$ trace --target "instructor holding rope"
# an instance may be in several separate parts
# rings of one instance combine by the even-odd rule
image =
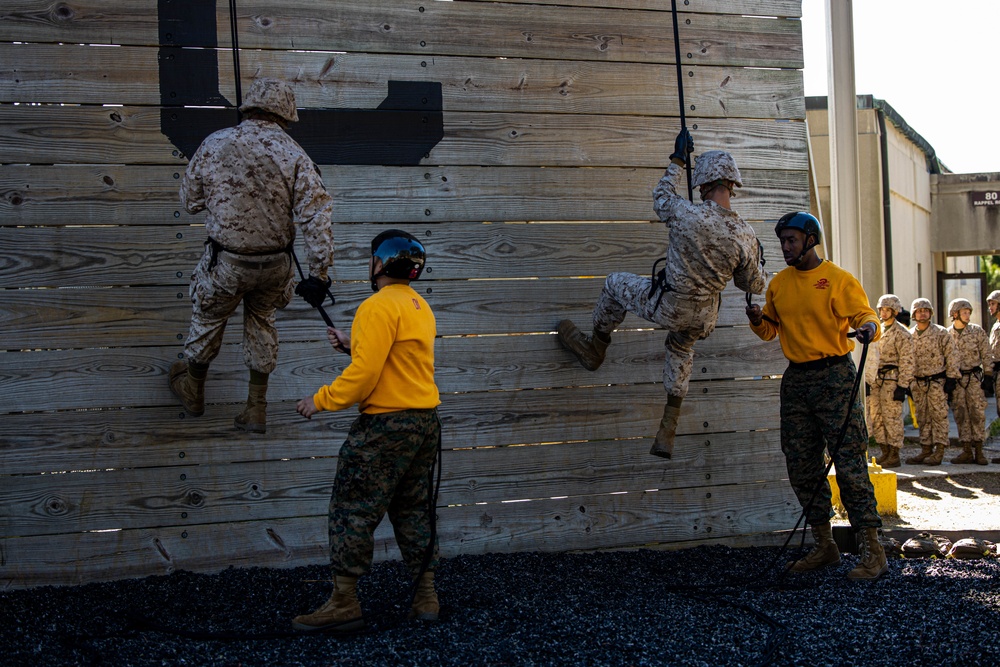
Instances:
[[[855,328],[858,341],[867,344],[880,338],[879,321],[859,281],[850,273],[818,256],[816,249],[823,235],[818,219],[808,213],[800,212],[785,214],[775,228],[787,267],[775,275],[767,289],[764,309],[754,303],[745,309],[753,331],[764,341],[778,337],[784,354],[790,363],[781,381],[781,443],[791,484],[814,536],[815,546],[806,556],[787,565],[791,572],[804,572],[841,563],[839,549],[833,539],[830,519],[832,515],[831,490],[826,474],[823,452],[827,449],[836,467],[837,482],[852,527],[860,533],[861,562],[846,575],[851,579],[876,579],[888,570],[885,553],[878,539],[878,530],[882,525],[872,484],[867,473],[867,432],[863,407],[855,388],[857,370],[850,354],[854,344],[847,337],[849,327]],[[850,416],[839,447],[836,440],[849,410]]]

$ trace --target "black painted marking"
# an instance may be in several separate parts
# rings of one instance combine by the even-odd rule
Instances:
[[[289,126],[289,133],[318,164],[390,165],[395,166],[417,165],[444,136],[442,87],[439,82],[389,81],[387,96],[377,109],[299,109],[300,121]],[[236,106],[220,93],[218,59],[224,55],[217,49],[216,3],[203,0],[158,0],[159,48],[159,83],[161,102],[161,131],[182,154],[190,157],[208,134],[237,123]],[[191,108],[184,105],[222,107],[226,108]]]

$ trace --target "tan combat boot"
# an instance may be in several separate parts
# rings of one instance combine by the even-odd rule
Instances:
[[[297,616],[292,621],[293,629],[307,631],[348,632],[362,628],[365,624],[360,606],[356,596],[356,587],[357,577],[334,576],[335,589],[328,601],[315,611],[309,614]]]
[[[827,566],[840,564],[841,560],[839,549],[833,538],[831,523],[826,523],[809,526],[815,541],[813,548],[801,559],[786,564],[786,569],[791,572],[805,572],[815,570]]]
[[[891,468],[900,467],[901,463],[899,454],[900,448],[889,446],[883,446],[888,451],[881,461],[875,461],[884,468]]]
[[[882,461],[888,454],[888,449],[887,445],[876,443],[876,444],[880,449],[880,454],[876,455],[875,460],[876,464],[881,465]],[[869,457],[871,452],[869,448]]]
[[[962,442],[963,452],[950,460],[952,464],[964,464],[973,462],[975,458],[972,451],[972,442]]]
[[[244,409],[234,420],[234,425],[237,429],[254,433],[266,433],[266,410],[267,404],[266,399],[267,385],[250,384],[247,401]]]
[[[887,572],[888,568],[884,549],[878,539],[878,528],[863,528],[859,545],[861,559],[857,567],[850,571],[846,577],[855,580],[871,580],[876,579]]]
[[[940,465],[944,456],[945,444],[938,444],[933,446],[933,453],[922,461],[924,465],[933,466]]]
[[[974,462],[978,465],[988,465],[989,462],[983,453],[983,443],[974,443]]]
[[[680,411],[680,407],[674,406],[668,404],[664,406],[664,410],[660,425],[655,437],[653,445],[650,451],[652,455],[667,459],[671,458]]]
[[[921,445],[921,450],[920,454],[907,458],[905,462],[908,464],[922,464],[927,458],[931,456],[933,450],[931,445]]]
[[[589,336],[580,331],[576,325],[570,320],[561,320],[557,326],[558,337],[561,344],[576,356],[583,367],[588,370],[595,371],[601,366],[605,358],[607,348],[610,343],[610,336],[596,331]]]
[[[169,386],[173,394],[179,398],[187,414],[197,417],[203,415],[205,410],[204,395],[205,378],[195,378],[191,375],[188,362],[184,360],[178,360],[171,365],[168,375]]]
[[[424,621],[433,622],[438,620],[440,609],[438,598],[434,586],[434,571],[427,571],[417,580],[415,597],[414,597],[409,618]]]

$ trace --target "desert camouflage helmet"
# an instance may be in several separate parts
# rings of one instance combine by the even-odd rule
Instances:
[[[893,294],[885,294],[880,297],[877,303],[877,308],[890,308],[897,315],[903,310],[903,306],[899,297]]]
[[[950,302],[949,307],[949,314],[954,314],[958,312],[964,308],[968,308],[969,310],[973,310],[973,306],[967,299],[963,298],[956,298]]]
[[[923,298],[917,298],[912,302],[910,311],[913,313],[920,308],[925,308],[931,310],[932,314],[934,309],[929,299]]]
[[[255,109],[273,114],[289,122],[297,122],[299,118],[297,112],[294,91],[288,83],[282,80],[271,78],[259,78],[254,80],[239,109],[244,112]]]
[[[986,301],[994,301],[1000,303],[1000,290],[995,290],[989,294]]]
[[[742,187],[742,179],[734,158],[730,153],[719,150],[709,150],[697,157],[692,177],[692,187],[698,187],[721,179],[734,182],[737,187]]]

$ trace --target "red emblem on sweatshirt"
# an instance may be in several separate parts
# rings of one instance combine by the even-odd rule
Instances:
[[[411,299],[417,311],[421,309],[419,302],[415,299]]]
[[[823,278],[818,281],[814,284],[815,289],[826,289],[831,286],[827,278]]]

